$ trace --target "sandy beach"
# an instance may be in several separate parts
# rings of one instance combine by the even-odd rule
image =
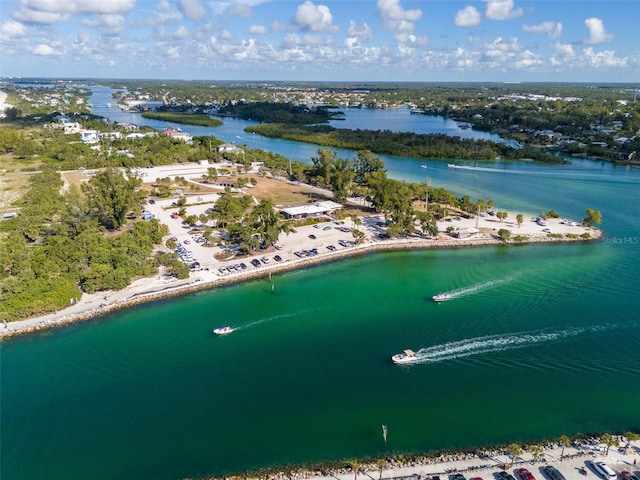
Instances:
[[[571,226],[560,219],[549,219],[545,228],[551,232],[551,236],[529,217],[519,226],[515,223],[515,213],[510,213],[503,222],[492,216],[465,219],[460,217],[438,222],[440,232],[437,237],[414,236],[397,239],[381,238],[385,235],[384,218],[380,215],[361,217],[362,225],[354,225],[350,218],[339,221],[328,221],[298,228],[296,232],[289,235],[280,234],[278,251],[271,247],[254,255],[220,261],[215,258],[221,247],[205,247],[193,240],[193,234],[177,219],[171,218],[171,199],[158,201],[145,207],[161,222],[169,226],[170,233],[165,239],[174,237],[192,252],[193,260],[200,263],[201,269],[191,272],[189,279],[180,280],[160,274],[153,277],[139,278],[123,290],[85,294],[64,310],[28,319],[7,323],[0,330],[1,338],[47,329],[99,316],[112,311],[143,303],[256,278],[370,252],[411,249],[456,248],[505,244],[497,236],[497,231],[503,228],[511,230],[513,235],[527,235],[527,243],[536,243],[581,240],[567,238],[566,234],[581,235],[587,231],[593,240],[600,237],[601,230],[578,225]],[[199,195],[197,205],[187,207],[188,213],[200,214],[215,200],[216,194]],[[476,228],[480,231],[467,239],[454,238],[445,232],[448,227],[460,230]],[[365,234],[365,241],[358,245],[354,243],[350,228],[360,228]],[[297,252],[314,250],[318,253],[311,256],[300,256]],[[241,263],[245,265],[245,269],[227,268]],[[253,259],[258,259],[259,267],[251,264]],[[282,260],[276,261],[276,254]]]
[[[520,468],[525,468],[531,472],[535,479],[553,480],[542,470],[545,466],[552,465],[562,473],[566,480],[604,480],[590,465],[595,461],[603,461],[617,473],[619,477],[621,472],[639,473],[637,464],[640,453],[639,442],[634,440],[626,450],[626,439],[620,436],[619,447],[612,446],[607,453],[607,447],[596,439],[575,440],[572,445],[563,449],[562,445],[555,443],[542,444],[542,456],[534,461],[534,456],[523,447],[524,453],[516,457],[514,463],[508,452],[500,450],[481,450],[471,453],[460,453],[430,457],[417,457],[409,462],[397,462],[391,459],[385,459],[380,463],[360,463],[357,476],[349,466],[337,471],[312,472],[305,474],[293,475],[283,474],[269,477],[275,479],[309,478],[321,480],[331,478],[340,480],[369,479],[401,479],[424,480],[437,476],[442,480],[449,480],[451,474],[459,473],[468,479],[499,480],[498,473],[506,470],[518,480],[522,479],[515,471]],[[586,473],[580,473],[583,466]]]

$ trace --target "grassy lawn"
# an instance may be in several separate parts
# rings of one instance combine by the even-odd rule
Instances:
[[[28,181],[31,174],[24,169],[30,169],[37,168],[38,163],[33,161],[17,160],[10,154],[0,155],[0,211],[4,213],[12,210],[12,204],[21,197],[28,187]]]

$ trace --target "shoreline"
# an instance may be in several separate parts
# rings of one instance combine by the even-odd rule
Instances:
[[[305,467],[293,465],[268,467],[218,477],[214,476],[198,477],[214,480],[348,480],[361,478],[369,480],[435,480],[435,476],[445,479],[455,473],[478,479],[497,478],[499,472],[515,471],[519,468],[526,468],[539,477],[548,480],[541,468],[552,464],[565,475],[565,480],[592,480],[599,477],[589,464],[598,460],[604,461],[618,473],[624,471],[639,472],[636,466],[640,452],[640,444],[637,440],[627,441],[624,435],[613,435],[619,446],[612,445],[608,448],[598,437],[571,437],[568,445],[563,446],[558,439],[541,441],[530,444],[513,443],[521,448],[522,452],[513,457],[507,446],[470,449],[454,452],[438,452],[423,454],[408,454],[396,453],[372,458],[315,462]],[[540,453],[534,452],[534,444],[540,447]],[[584,466],[586,473],[580,473]]]
[[[336,251],[328,251],[312,257],[289,259],[282,262],[263,266],[246,272],[236,273],[221,277],[203,278],[202,274],[191,274],[189,279],[161,283],[159,278],[146,277],[136,280],[123,290],[84,295],[74,304],[60,311],[26,319],[4,323],[4,328],[0,326],[0,340],[42,331],[100,317],[116,311],[147,303],[244,282],[270,276],[271,274],[287,272],[366,254],[408,250],[426,250],[438,248],[454,249],[475,247],[525,245],[544,243],[590,242],[601,238],[602,233],[600,229],[589,227],[591,238],[562,238],[537,235],[529,236],[528,241],[519,242],[512,240],[506,242],[491,235],[485,235],[479,238],[455,239],[440,234],[436,239],[413,238],[378,240],[368,240],[364,243]]]

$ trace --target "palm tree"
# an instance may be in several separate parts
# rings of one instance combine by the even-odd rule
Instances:
[[[613,446],[619,446],[619,440],[615,437],[608,433],[604,433],[600,438],[600,442],[606,445],[605,457],[606,456],[607,456],[609,452],[610,447]]]
[[[624,454],[626,454],[628,449],[631,444],[632,441],[639,440],[640,438],[640,434],[639,434],[632,432],[626,432],[625,431],[624,436],[626,439],[627,443],[624,448]]]
[[[378,464],[380,474],[379,475],[379,480],[383,479],[382,478],[383,469],[385,468],[387,463],[385,459],[378,459],[377,462],[377,466]]]
[[[359,462],[355,461],[351,462],[351,467],[354,472],[354,480],[357,480],[357,477],[360,466]]]
[[[521,446],[515,443],[513,443],[508,446],[508,451],[512,458],[511,463],[515,463],[515,460],[517,456],[521,455],[523,451],[522,450]]]
[[[533,463],[534,462],[538,460],[542,457],[544,456],[543,450],[541,445],[537,444],[532,444],[529,448],[530,453],[531,451]]]
[[[516,217],[516,221],[519,228],[523,222],[524,218],[523,214],[517,214]]]
[[[564,457],[564,453],[565,447],[567,447],[571,445],[571,440],[568,436],[564,435],[563,435],[559,438],[559,442],[562,446],[562,449],[560,459],[562,460]]]

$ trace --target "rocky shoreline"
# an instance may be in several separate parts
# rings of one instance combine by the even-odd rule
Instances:
[[[360,255],[378,252],[400,251],[411,249],[460,248],[566,242],[580,242],[598,240],[602,234],[601,230],[592,228],[588,239],[580,237],[571,238],[565,237],[534,235],[528,236],[527,241],[519,242],[514,240],[504,241],[492,235],[484,234],[480,237],[463,240],[452,239],[442,235],[435,239],[427,239],[416,237],[371,241],[333,252],[328,251],[316,256],[286,260],[279,264],[273,264],[245,272],[235,273],[227,276],[210,278],[196,277],[163,285],[154,279],[141,279],[119,292],[109,292],[103,296],[93,295],[93,299],[84,298],[84,302],[78,302],[75,309],[71,307],[61,311],[29,319],[4,324],[4,328],[0,327],[0,339],[4,339],[58,327],[102,316],[115,311],[146,303],[269,276],[273,274],[280,273]],[[98,301],[98,307],[93,303]]]

